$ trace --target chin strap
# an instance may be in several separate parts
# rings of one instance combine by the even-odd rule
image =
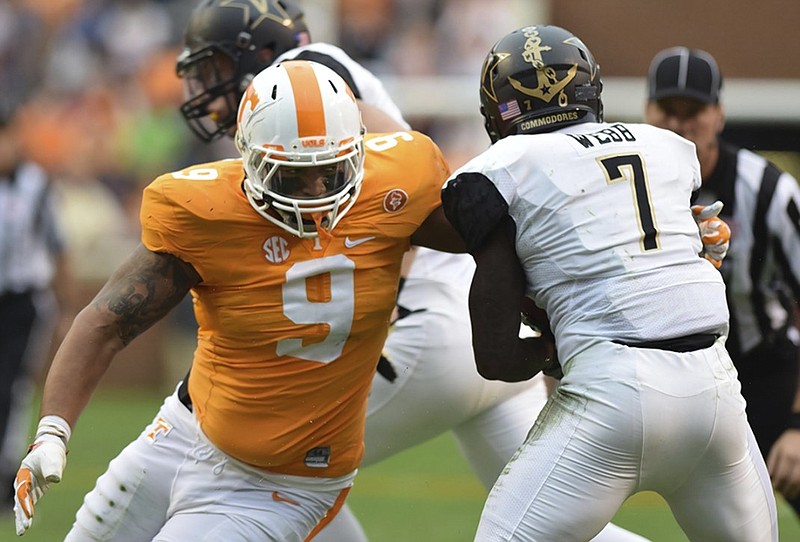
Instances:
[[[329,243],[333,236],[329,230],[322,226],[322,222],[324,221],[326,217],[319,213],[315,213],[312,217],[316,227],[316,231],[320,241],[326,244]]]

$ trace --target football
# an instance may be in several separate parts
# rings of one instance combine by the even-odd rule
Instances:
[[[531,298],[526,296],[522,298],[520,310],[526,325],[531,325],[540,331],[543,337],[554,340],[554,337],[549,322],[548,317],[545,311],[537,306]]]

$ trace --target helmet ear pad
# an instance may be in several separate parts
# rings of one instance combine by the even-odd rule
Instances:
[[[480,104],[480,113],[484,120],[484,127],[486,131],[489,136],[492,143],[494,143],[500,138],[494,125],[492,117],[488,114],[483,104]]]

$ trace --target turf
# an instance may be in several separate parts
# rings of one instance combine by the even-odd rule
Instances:
[[[351,493],[350,503],[360,518],[370,539],[375,542],[466,542],[472,539],[485,495],[483,488],[473,476],[458,453],[451,436],[444,435],[412,450],[407,451],[381,463],[362,470]],[[135,437],[154,415],[162,399],[161,395],[134,391],[106,390],[98,395],[84,414],[71,442],[68,467],[63,481],[48,493],[38,507],[34,527],[21,539],[25,542],[55,542],[63,539],[85,494],[113,456]],[[652,493],[643,493],[628,500],[615,519],[616,523],[641,534],[656,542],[681,542],[686,541],[662,500]],[[779,518],[782,540],[800,540],[800,523],[784,503],[779,500]],[[13,518],[7,509],[0,514],[0,542],[15,540]]]

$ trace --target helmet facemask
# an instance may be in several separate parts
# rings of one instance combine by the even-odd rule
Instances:
[[[212,46],[207,46],[193,53],[186,48],[178,58],[177,71],[183,83],[185,102],[181,105],[180,110],[192,131],[205,142],[212,141],[226,134],[232,133],[236,122],[236,113],[240,99],[244,89],[239,87],[249,84],[249,79],[244,81],[236,71],[236,60],[225,52]],[[216,111],[210,110],[213,103]]]
[[[311,156],[309,161],[304,157],[270,149],[264,149],[253,146],[246,153],[244,189],[249,201],[257,211],[271,222],[300,237],[317,237],[319,228],[331,231],[354,203],[360,191],[363,175],[363,142],[359,141],[354,145],[349,145],[335,156],[327,159],[319,155]]]

